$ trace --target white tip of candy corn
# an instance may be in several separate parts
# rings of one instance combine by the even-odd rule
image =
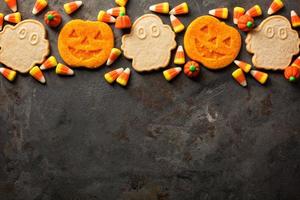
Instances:
[[[14,12],[18,11],[17,10],[17,0],[4,0],[9,8]]]

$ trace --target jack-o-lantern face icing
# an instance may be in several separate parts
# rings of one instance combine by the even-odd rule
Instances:
[[[299,54],[299,48],[300,42],[299,37],[297,31],[292,30],[289,20],[282,16],[270,16],[262,22],[259,26],[248,34],[246,39],[247,49],[249,52],[254,54],[252,61],[256,68],[261,68],[269,70],[283,70],[288,67],[292,60],[293,55]]]
[[[110,27],[106,24],[102,22],[90,21],[76,20],[72,20],[65,25],[61,31],[59,35],[58,42],[58,46],[59,52],[63,60],[69,65],[73,67],[78,67],[95,68],[99,67],[105,63],[109,56],[112,48],[114,47],[114,36],[112,31]]]
[[[49,42],[46,38],[46,32],[44,26],[39,21],[33,20],[25,20],[14,26],[8,25],[4,26],[4,30],[0,34],[0,62],[12,69],[22,73],[26,73],[33,67],[37,64],[41,64],[46,58],[49,53]]]
[[[171,54],[171,50],[176,47],[175,34],[169,25],[165,25],[158,16],[151,14],[146,14],[137,19],[132,26],[131,33],[123,36],[122,41],[122,45],[121,47],[124,52],[124,56],[130,59],[134,59],[132,65],[135,70],[139,72],[155,70],[161,68],[166,67],[169,63]]]
[[[188,27],[184,37],[184,45],[187,55],[192,59],[197,61],[201,63],[205,66],[210,69],[220,69],[225,67],[232,63],[239,53],[241,46],[241,37],[238,31],[215,18],[211,16],[202,16],[193,21]]]

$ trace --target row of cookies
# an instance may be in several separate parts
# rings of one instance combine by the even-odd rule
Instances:
[[[25,20],[21,22],[20,12],[10,14],[12,20],[6,20],[13,23],[18,23],[14,26],[6,25],[0,35],[0,45],[1,49],[0,54],[0,62],[9,68],[1,67],[0,72],[10,81],[14,80],[16,76],[16,71],[23,73],[27,73],[27,72],[43,84],[45,82],[45,78],[41,70],[44,70],[52,68],[56,68],[56,73],[60,75],[73,75],[74,71],[67,66],[62,64],[57,64],[56,59],[52,56],[45,60],[50,52],[49,49],[50,44],[46,37],[46,31],[43,25],[39,21],[33,20]],[[61,21],[61,15],[56,11],[50,11],[45,14],[45,23],[52,27],[55,27],[59,25]],[[82,1],[75,1],[64,4],[64,9],[67,14],[71,14],[77,10],[82,5]],[[44,0],[37,0],[31,13],[36,14],[47,8],[48,2]],[[15,0],[14,5],[13,11],[17,11],[17,4]],[[16,57],[14,52],[21,52]],[[44,63],[39,67],[35,66],[42,63]],[[10,7],[12,2],[7,2]],[[107,26],[105,23],[101,23],[101,25]],[[110,37],[113,38],[112,32]]]
[[[17,12],[17,0],[7,0],[6,2],[8,6],[14,13],[6,15],[5,20],[11,23],[16,23],[16,26],[6,25],[0,35],[1,40],[0,45],[1,49],[0,54],[0,62],[9,68],[0,67],[0,71],[8,80],[13,81],[16,76],[16,71],[23,73],[29,72],[29,74],[40,82],[45,84],[45,78],[41,70],[44,70],[56,67],[56,73],[62,75],[72,75],[74,74],[73,70],[62,64],[57,64],[56,58],[52,56],[46,59],[50,51],[50,44],[46,37],[46,31],[43,25],[38,21],[29,19],[27,20],[21,21],[21,16],[20,12]],[[56,11],[49,11],[45,16],[45,23],[53,27],[59,25],[61,21],[61,15]],[[70,14],[78,9],[82,5],[82,1],[75,1],[64,4],[65,13]],[[37,14],[43,10],[49,3],[45,0],[37,0],[34,5],[32,12],[33,14]],[[35,65],[43,63],[40,67]],[[15,52],[19,52],[20,53],[16,56]]]
[[[225,67],[232,63],[239,53],[241,46],[241,38],[239,33],[234,28],[219,22],[217,19],[209,16],[202,16],[193,21],[189,26],[185,34],[184,41],[184,46],[187,53],[188,57],[199,62],[210,69],[220,69]],[[291,62],[293,56],[299,53],[299,40],[297,32],[292,29],[288,20],[281,16],[274,16],[267,19],[257,28],[249,33],[246,40],[247,49],[250,53],[254,54],[253,59],[254,66],[257,68],[264,69],[281,70],[287,68]],[[271,27],[269,31],[278,31],[279,38],[284,41],[277,43],[276,33],[274,42],[268,43],[268,38],[266,43],[260,41],[256,42],[256,38],[260,38],[259,33],[263,32],[262,27],[267,26],[264,24],[271,24],[272,27],[273,21],[276,21],[274,26],[279,26],[279,30],[273,30]],[[243,20],[262,15],[262,9],[257,5],[255,5],[246,12],[245,18],[238,19],[240,18],[235,15],[236,22],[242,30],[242,27]],[[133,66],[137,68],[137,71],[144,71],[153,70],[151,67],[147,68],[145,64],[135,64],[140,60],[138,56],[128,55],[124,53],[126,57],[133,59]],[[262,84],[264,84],[268,78],[268,74],[255,70],[251,71],[252,76]],[[228,9],[215,9],[208,12],[212,15],[214,15],[220,18],[227,18],[228,14]],[[282,1],[274,1],[271,5],[268,11],[268,14],[273,14],[283,7]],[[295,11],[292,11],[292,21],[294,26],[297,26],[298,17],[295,15]],[[251,23],[246,21],[245,24],[249,32],[254,26],[253,20]],[[290,52],[283,55],[279,50],[277,53],[271,53],[279,49],[283,52]],[[123,50],[126,50],[126,43],[122,43]],[[141,49],[135,47],[136,50],[140,55]],[[273,35],[269,32],[269,39],[272,39]],[[146,49],[145,53],[148,55],[149,48],[144,48]],[[143,66],[145,69],[139,69],[139,66]],[[274,48],[274,43],[278,48],[278,49]],[[266,48],[266,52],[260,52]],[[178,72],[180,71],[175,68],[173,69]],[[256,47],[256,43],[261,46]],[[255,49],[259,49],[257,54]],[[137,37],[136,40],[140,44]],[[124,36],[125,41],[127,36]],[[264,66],[263,62],[267,63]],[[288,41],[284,39],[289,38]],[[143,44],[144,40],[140,43]],[[130,32],[134,34],[134,31]]]
[[[193,21],[187,29],[184,39],[184,48],[189,58],[199,62],[209,69],[221,69],[231,64],[235,59],[239,53],[241,46],[241,37],[238,31],[234,28],[221,22],[215,18],[210,16],[202,16]],[[133,60],[132,65],[135,70],[139,72],[155,70],[166,67],[169,64],[172,50],[177,46],[174,33],[169,25],[164,24],[158,16],[151,14],[147,14],[137,19],[132,26],[130,33],[122,37],[122,44],[121,48],[124,52],[125,57]],[[77,20],[72,20],[65,25],[59,34],[58,45],[59,52],[63,60],[72,67],[79,67],[96,68],[104,64],[110,56],[114,55],[112,50],[114,46],[114,36],[110,27],[106,23]],[[265,21],[273,21],[275,19],[277,25],[267,29],[269,30],[261,30],[264,24],[269,22],[264,22],[257,28],[249,33],[246,41],[248,51],[254,53],[253,60],[254,66],[260,69],[260,62],[275,62],[276,59],[265,59],[269,56],[263,52],[261,54],[262,49],[267,49],[266,51],[270,53],[268,49],[273,50],[274,43],[263,45],[264,48],[256,47],[255,44],[259,45],[264,44],[259,38],[263,38],[262,33],[269,34],[269,39],[280,37],[281,41],[290,38],[294,45],[294,51],[289,55],[291,57],[299,52],[299,39],[297,33],[297,42],[294,43],[296,36],[293,31],[289,32],[290,27],[284,26],[280,27],[279,30],[275,30],[276,26],[284,25],[283,17],[277,16],[272,16]],[[284,45],[290,48],[289,42],[282,41],[282,44],[276,44],[281,50]],[[253,18],[257,7],[254,7],[246,13],[252,13]],[[210,14],[217,15],[217,10],[212,10]],[[278,67],[274,64],[267,64],[267,67]],[[277,59],[278,60],[287,62],[287,58],[283,59]],[[257,54],[255,49],[259,49],[259,54]],[[283,56],[278,51],[278,57]],[[260,13],[256,10],[256,16]],[[0,62],[4,63],[0,56]],[[288,66],[284,64],[284,69]],[[28,71],[31,67],[23,71]],[[122,17],[126,13],[122,13]],[[120,51],[116,54],[120,55]],[[275,69],[283,69],[279,67]],[[291,32],[291,37],[288,36]],[[170,14],[177,14],[175,12]],[[13,65],[6,65],[11,67]]]

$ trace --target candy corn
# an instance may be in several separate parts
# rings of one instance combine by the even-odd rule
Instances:
[[[262,84],[265,84],[268,78],[268,74],[257,70],[251,70],[250,72],[253,77],[259,82]]]
[[[164,3],[154,4],[156,5],[151,5],[149,8],[149,10],[157,13],[168,14],[169,12],[169,3],[167,2],[162,2]]]
[[[4,17],[4,20],[9,22],[12,23],[19,23],[21,20],[21,14],[18,12],[10,14],[9,14]]]
[[[238,24],[238,20],[240,16],[241,17],[243,14],[244,16],[245,10],[245,9],[241,7],[235,7],[234,9],[233,20],[234,24]]]
[[[83,4],[82,1],[75,1],[68,3],[64,4],[64,9],[66,13],[70,15],[71,14],[80,8],[82,5]]]
[[[284,5],[282,1],[280,0],[274,0],[268,10],[268,14],[271,15],[275,13],[284,7]]]
[[[0,73],[7,79],[12,82],[15,78],[17,73],[15,73],[17,72],[6,68],[1,67],[0,69]]]
[[[6,3],[9,8],[14,12],[18,11],[17,10],[17,0],[5,0]]]
[[[117,49],[118,48],[113,48],[111,51],[111,52],[106,64],[108,66],[114,63],[117,58],[121,55],[121,50]]]
[[[74,75],[74,71],[70,68],[67,66],[60,63],[59,63],[56,68],[56,74],[61,75]]]
[[[57,61],[55,57],[53,56],[50,57],[45,61],[44,62],[40,67],[41,70],[45,70],[53,68],[57,66]]]
[[[126,68],[119,76],[116,80],[116,82],[123,86],[126,86],[128,83],[130,76],[131,71],[130,70],[129,68]]]
[[[228,17],[228,8],[217,8],[209,11],[209,14],[218,18],[225,19],[229,18]]]
[[[174,67],[176,68],[172,68],[164,71],[163,74],[165,78],[167,81],[171,81],[173,79],[178,75],[179,75],[179,74],[182,70],[182,68],[180,67]]]
[[[115,3],[119,5],[120,6],[125,7],[128,1],[129,0],[115,0]]]
[[[124,70],[123,68],[120,68],[109,72],[104,75],[105,80],[109,83],[111,84],[122,74]]]
[[[183,3],[177,6],[170,11],[169,14],[176,15],[187,14],[189,11],[188,5],[185,1],[185,3]]]
[[[251,69],[253,67],[249,64],[245,62],[237,60],[235,60],[234,63],[239,67],[246,73],[248,73]]]
[[[99,10],[98,18],[97,16],[98,21],[109,23],[115,23],[116,19],[112,16],[105,12],[106,11],[101,10],[100,12]]]
[[[252,17],[257,17],[261,15],[262,15],[262,11],[260,6],[258,5],[256,5],[254,6],[247,11],[246,14],[250,15]]]
[[[36,66],[32,68],[29,72],[30,75],[35,79],[41,83],[46,83],[45,77],[44,76],[42,72],[38,66]]]
[[[170,15],[170,18],[173,29],[175,33],[178,33],[184,30],[185,28],[185,27],[179,19],[173,15]]]
[[[37,14],[43,10],[47,5],[48,4],[47,0],[36,0],[36,2],[32,11],[32,14],[36,15]]]
[[[0,13],[0,31],[1,31],[3,27],[4,17],[3,13]]]
[[[185,63],[185,54],[182,46],[180,45],[179,44],[177,51],[175,55],[174,63],[180,65],[186,64]]]
[[[299,27],[300,25],[300,18],[297,13],[293,10],[291,12],[291,22],[293,27]]]
[[[245,76],[242,70],[243,69],[238,69],[236,70],[232,73],[233,78],[241,85],[241,86],[246,87],[247,85],[246,77]]]
[[[300,55],[292,64],[292,66],[294,66],[300,68]]]
[[[106,13],[112,16],[117,17],[121,14],[125,14],[124,15],[126,14],[126,10],[125,7],[114,7],[116,8],[112,8],[106,11]]]

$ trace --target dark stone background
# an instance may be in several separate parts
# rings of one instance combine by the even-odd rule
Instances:
[[[167,83],[160,72],[145,74],[133,73],[129,85],[126,89],[106,84],[103,78],[104,72],[111,70],[106,67],[98,70],[76,70],[76,76],[71,78],[58,77],[53,71],[46,72],[47,86],[41,85],[27,75],[19,75],[13,84],[1,77],[0,82],[0,200],[117,200],[224,200],[300,200],[300,194],[300,135],[300,91],[299,84],[293,85],[285,81],[281,73],[271,73],[270,80],[266,86],[262,86],[248,76],[249,88],[243,89],[231,79],[231,73],[236,67],[232,66],[218,72],[213,72],[203,69],[200,80],[192,81],[182,75],[171,83]],[[252,1],[222,0],[188,0],[191,10],[189,15],[179,18],[187,25],[197,16],[206,14],[210,9],[223,6],[231,9],[238,5],[248,8],[257,2],[263,7],[265,17],[270,1],[258,0]],[[73,18],[78,18],[95,20],[99,10],[115,6],[113,0],[84,0],[84,6],[71,17],[64,15],[64,23]],[[130,0],[127,9],[133,21],[144,13],[149,13],[148,6],[161,1]],[[35,17],[30,13],[35,0],[19,0],[19,9],[25,19],[34,18],[42,21],[43,15]],[[288,17],[290,10],[294,9],[300,13],[300,0],[285,1],[286,8],[279,13]],[[47,28],[53,54],[59,58],[56,44],[58,31]],[[65,1],[59,0],[52,0],[49,7],[63,13],[62,6]],[[131,66],[131,62],[122,57],[111,68]],[[251,57],[243,47],[239,59],[250,62]],[[116,46],[120,47],[121,31],[116,31]],[[10,12],[2,1],[0,1],[0,12]],[[182,2],[177,0],[169,0],[173,7]],[[177,43],[181,44],[183,34],[179,34]],[[161,16],[165,23],[169,23],[168,16]]]

